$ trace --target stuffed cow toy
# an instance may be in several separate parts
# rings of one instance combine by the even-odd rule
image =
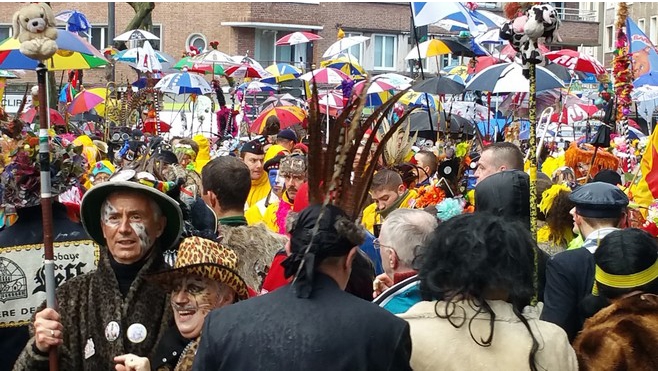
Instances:
[[[41,61],[49,59],[57,52],[58,48],[56,43],[57,35],[56,23],[54,15],[50,6],[44,3],[32,3],[18,10],[13,16],[13,31],[14,37],[20,41],[20,52],[30,58]]]

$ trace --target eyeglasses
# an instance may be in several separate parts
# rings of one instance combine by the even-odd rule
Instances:
[[[395,249],[391,246],[382,244],[381,243],[379,238],[375,238],[373,241],[373,245],[376,250],[380,250],[382,246],[383,247],[386,248]]]

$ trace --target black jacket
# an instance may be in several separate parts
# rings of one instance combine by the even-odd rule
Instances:
[[[408,324],[385,310],[345,292],[328,276],[317,273],[311,298],[305,299],[297,297],[290,284],[270,293],[219,309],[209,314],[205,322],[198,351],[194,363],[193,371],[216,370],[270,371],[275,370],[297,371],[320,370],[343,371],[410,371],[411,342]]]
[[[568,250],[557,254],[549,260],[546,269],[546,286],[544,300],[544,307],[540,319],[546,321],[554,323],[563,328],[571,342],[582,328],[586,317],[580,310],[580,302],[591,293],[594,281],[595,262],[593,254],[585,248],[579,248],[574,250]]]

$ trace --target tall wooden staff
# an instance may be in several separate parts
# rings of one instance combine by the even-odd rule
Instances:
[[[57,305],[55,295],[56,285],[54,272],[55,268],[54,256],[53,239],[52,197],[51,190],[50,165],[49,140],[48,132],[49,126],[48,121],[49,109],[47,97],[47,88],[46,84],[47,74],[47,68],[43,63],[39,63],[37,70],[39,109],[39,154],[40,176],[40,197],[42,213],[43,231],[44,259],[44,270],[46,286],[46,299],[47,307],[56,309]],[[50,371],[58,371],[57,347],[51,347],[49,353],[49,361]]]

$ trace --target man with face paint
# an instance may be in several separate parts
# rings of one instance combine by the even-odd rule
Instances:
[[[280,234],[286,234],[286,218],[292,207],[297,193],[302,184],[307,180],[307,172],[306,157],[297,154],[287,155],[281,159],[278,176],[283,178],[284,184],[284,190],[281,198],[279,201],[268,206],[263,216],[263,220],[270,230]]]
[[[378,235],[374,230],[376,225],[381,226],[383,221],[390,212],[399,208],[413,208],[414,203],[417,193],[413,190],[406,189],[403,183],[401,176],[393,170],[384,169],[377,172],[373,177],[370,192],[373,203],[364,209],[362,219],[362,225],[371,233]]]
[[[280,163],[285,156],[283,155],[278,155],[264,163],[264,171],[267,173],[271,189],[267,196],[253,205],[245,212],[245,216],[249,225],[254,225],[263,221],[263,216],[270,205],[279,201],[283,193],[284,181],[279,171]]]
[[[165,331],[172,316],[167,292],[155,283],[145,280],[144,275],[161,271],[166,267],[162,252],[177,243],[183,227],[181,211],[177,202],[155,188],[138,182],[119,180],[115,178],[91,188],[84,196],[81,206],[81,220],[86,231],[94,242],[101,246],[98,269],[90,273],[75,277],[56,289],[57,310],[42,305],[36,312],[33,323],[32,336],[16,363],[14,370],[48,370],[48,353],[54,346],[57,350],[61,370],[109,370],[115,368],[114,356],[130,353],[145,356],[150,355]]]
[[[117,364],[116,371],[145,371],[165,369],[179,371],[187,371],[191,370],[204,321],[210,311],[248,298],[248,291],[244,280],[235,272],[238,259],[236,253],[212,240],[193,236],[183,240],[180,245],[176,262],[173,269],[148,277],[159,283],[171,293],[170,300],[176,326],[167,330],[151,359],[130,354],[114,357]]]

